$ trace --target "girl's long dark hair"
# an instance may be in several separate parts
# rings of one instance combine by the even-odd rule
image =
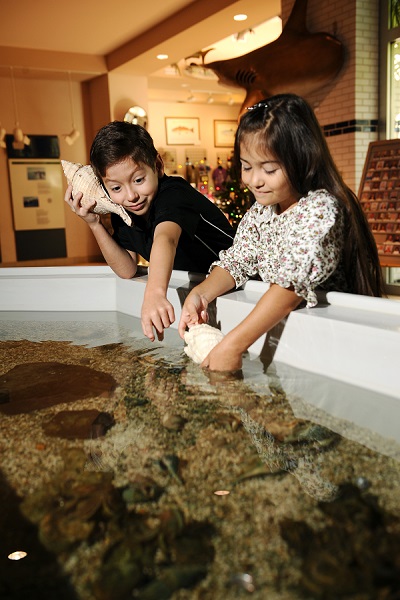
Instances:
[[[383,281],[376,244],[361,205],[353,191],[346,185],[333,160],[323,132],[311,107],[303,98],[293,94],[279,94],[260,102],[246,111],[239,123],[235,141],[235,165],[240,173],[240,144],[256,147],[258,151],[271,153],[283,167],[292,186],[302,196],[306,196],[308,192],[324,189],[336,197],[344,209],[345,219],[343,262],[349,288],[353,293],[376,296],[384,295]]]

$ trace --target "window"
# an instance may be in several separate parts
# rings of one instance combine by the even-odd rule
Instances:
[[[389,0],[389,29],[391,29],[400,25],[400,1],[398,0]]]
[[[387,124],[387,135],[388,139],[400,138],[400,40],[396,39],[390,43],[389,58],[389,78],[388,82],[389,110],[389,118]]]
[[[400,138],[400,0],[387,0],[380,3],[380,51],[381,60],[380,63],[380,83],[379,87],[380,91],[380,139],[391,139]]]

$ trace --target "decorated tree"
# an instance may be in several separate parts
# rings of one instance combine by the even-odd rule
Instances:
[[[244,186],[234,167],[230,163],[228,161],[227,178],[223,187],[219,190],[215,190],[214,194],[216,198],[216,202],[220,209],[225,213],[233,227],[236,229],[244,215],[254,202],[254,198],[252,194],[246,186]]]

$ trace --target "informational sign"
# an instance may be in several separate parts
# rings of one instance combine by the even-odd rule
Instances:
[[[63,197],[64,187],[63,175],[60,160],[52,159],[9,159],[9,170],[15,231],[54,229],[65,229],[65,218]]]

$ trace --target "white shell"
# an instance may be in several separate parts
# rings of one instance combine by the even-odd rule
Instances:
[[[192,327],[184,334],[184,340],[187,345],[184,349],[185,353],[197,364],[201,364],[213,348],[223,339],[224,335],[221,331],[207,324],[200,324]]]
[[[73,198],[76,193],[82,192],[83,196],[81,202],[84,207],[86,201],[96,199],[96,204],[92,211],[99,214],[115,213],[121,217],[126,224],[130,226],[132,222],[131,218],[123,207],[113,202],[107,195],[99,180],[92,169],[91,165],[84,165],[63,160],[61,160],[61,164],[69,185],[72,185],[73,190],[72,192]]]

